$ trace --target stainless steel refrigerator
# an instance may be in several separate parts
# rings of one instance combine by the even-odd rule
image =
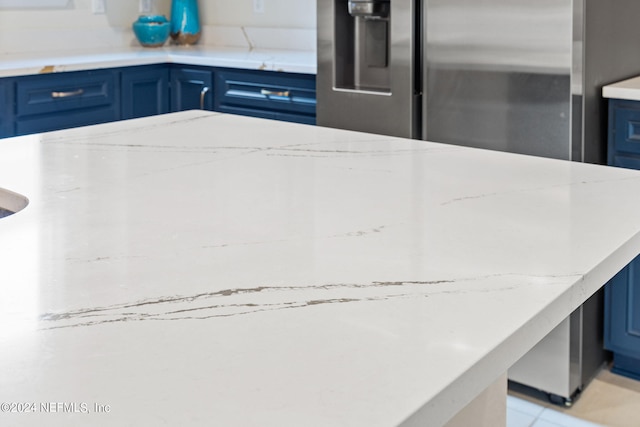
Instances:
[[[577,161],[604,163],[606,156],[606,103],[601,96],[602,85],[640,74],[640,0],[317,0],[318,34],[317,118],[318,125]],[[568,403],[602,364],[601,296],[596,294],[518,363],[509,374],[511,379],[547,392],[559,401]]]

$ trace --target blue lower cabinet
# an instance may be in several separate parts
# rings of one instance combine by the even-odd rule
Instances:
[[[62,129],[155,115],[171,112],[200,109],[285,121],[309,124],[316,124],[316,96],[314,75],[257,70],[249,70],[175,64],[154,64],[140,66],[0,78],[0,138]]]
[[[614,360],[613,371],[620,374],[640,379],[640,256],[635,259],[614,277],[605,287],[605,347],[614,353]]]
[[[212,69],[204,67],[191,67],[177,66],[171,69],[171,111],[173,112],[197,109],[208,110],[212,110],[213,102],[213,73]]]
[[[609,99],[609,106],[608,152],[607,155],[609,165],[633,169],[640,169],[640,102],[615,99]]]
[[[605,287],[605,347],[614,353],[614,362],[612,370],[617,373],[640,380],[640,256],[638,256],[615,276]],[[614,99],[609,99],[608,155],[608,165],[640,170],[640,102]]]
[[[316,124],[316,99],[315,76],[302,74],[232,69],[218,69],[216,73],[214,110],[227,113],[238,114],[308,124]]]
[[[17,135],[35,133],[114,121],[120,119],[120,93],[118,73],[114,70],[97,70],[29,76],[16,79],[15,84],[15,130]]]
[[[122,115],[122,119],[129,119],[149,116],[167,113],[170,111],[169,100],[169,68],[163,64],[158,66],[146,66],[126,68],[122,70],[121,83]]]
[[[13,125],[13,104],[11,86],[11,80],[7,79],[0,79],[0,138],[3,138],[13,136],[14,132]]]

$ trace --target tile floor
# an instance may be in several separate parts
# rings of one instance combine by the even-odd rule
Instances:
[[[585,389],[571,408],[558,407],[542,400],[538,400],[516,392],[510,391],[507,403],[507,427],[640,427],[640,382],[613,374],[607,369],[603,369],[597,376]]]
[[[508,396],[507,405],[507,427],[601,427],[601,425],[587,421],[565,414],[554,409],[513,396]]]

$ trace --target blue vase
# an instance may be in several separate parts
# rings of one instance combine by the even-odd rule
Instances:
[[[171,29],[170,34],[174,43],[181,45],[189,45],[194,44],[199,40],[201,33],[197,0],[172,0],[171,19]]]
[[[133,31],[142,46],[149,47],[162,47],[169,36],[170,30],[170,24],[164,15],[141,15],[139,19],[132,24]]]

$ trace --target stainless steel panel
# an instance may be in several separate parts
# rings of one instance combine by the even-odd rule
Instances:
[[[564,393],[555,393],[561,396],[572,400],[575,393],[582,389],[583,385],[587,385],[582,380],[584,355],[583,351],[584,347],[585,328],[584,319],[584,306],[580,306],[568,317],[570,326],[569,333],[569,348],[570,352],[568,362],[568,370],[569,374],[568,381],[568,386]],[[595,333],[595,331],[589,331],[586,333]]]
[[[604,349],[604,290],[601,289],[582,305],[581,331],[581,344],[580,365],[579,369],[580,377],[575,383],[585,387],[597,374],[607,361],[608,354]]]
[[[570,385],[570,341],[571,323],[568,317],[508,370],[509,379],[528,386],[561,396],[567,397],[571,396]]]
[[[384,18],[388,17],[390,5],[388,0],[350,0],[348,4],[348,11],[353,16],[361,16],[373,18]]]
[[[378,22],[361,17],[353,17],[349,13],[347,0],[317,0],[318,34],[317,113],[317,124],[324,126],[413,138],[419,135],[419,89],[420,85],[416,80],[416,68],[419,61],[416,36],[419,30],[416,24],[421,15],[416,12],[420,2],[415,0],[394,0],[390,2],[390,13],[388,19]],[[380,39],[388,36],[388,51],[380,51]]]
[[[571,109],[571,160],[578,161],[584,161],[584,122],[583,120],[584,102],[583,94],[584,90],[583,74],[584,62],[584,0],[573,0],[572,48],[571,91],[572,100]]]
[[[603,293],[600,291],[592,296],[510,368],[508,374],[509,380],[561,397],[571,402],[575,397],[590,381],[599,372],[606,360],[603,342]]]
[[[570,159],[570,137],[572,45],[572,0],[544,0],[532,2],[527,0],[425,0],[424,19],[426,23],[426,36],[424,77],[426,86],[423,108],[425,127],[424,138],[434,141],[565,159]]]

